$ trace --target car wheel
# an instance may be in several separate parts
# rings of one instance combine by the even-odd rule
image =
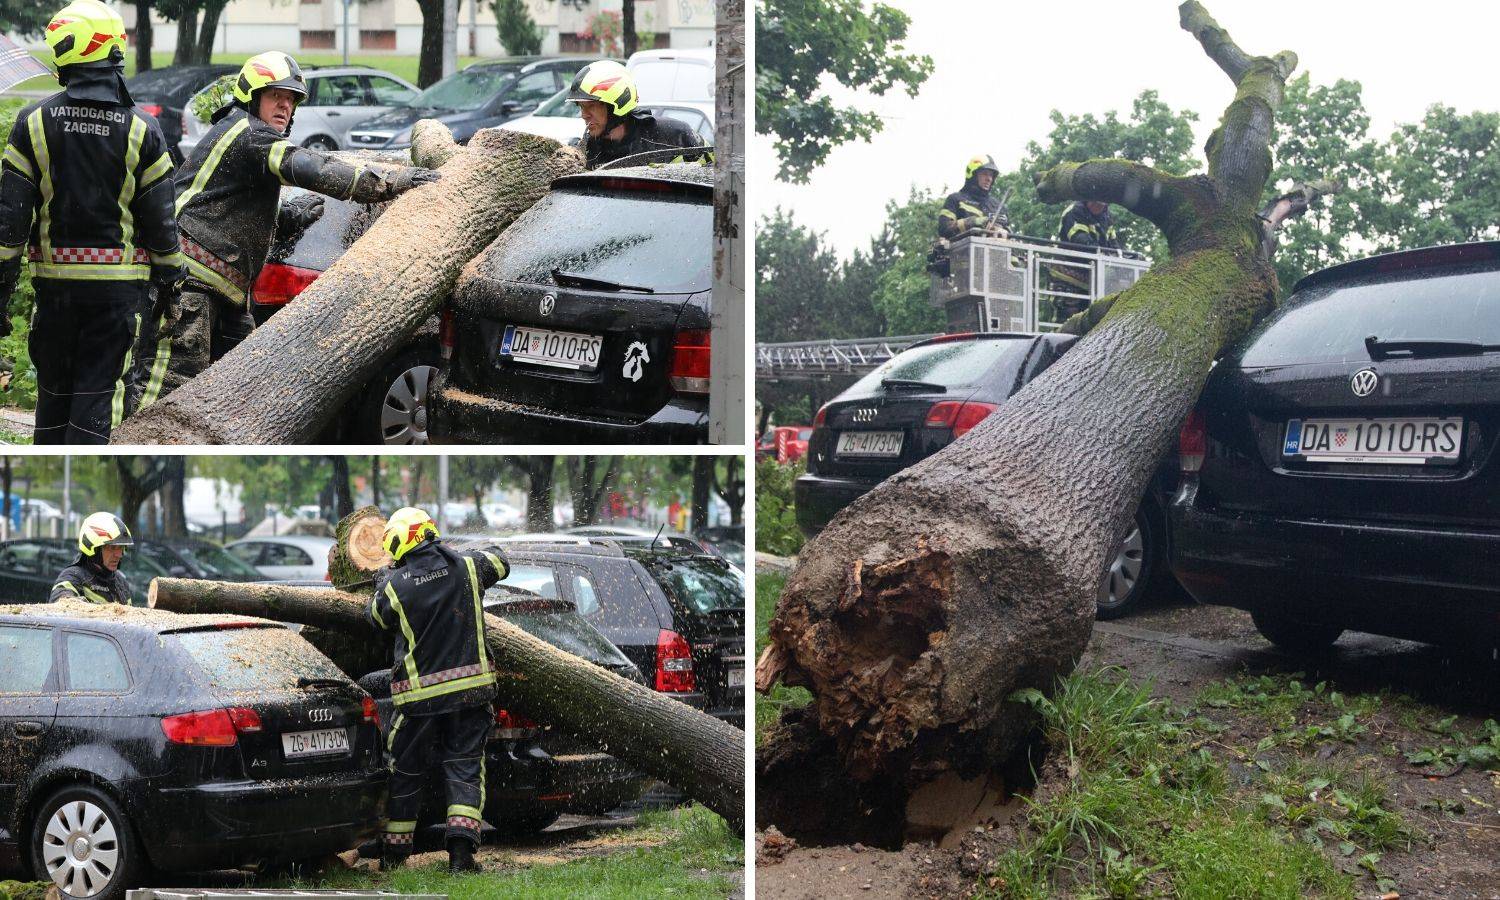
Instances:
[[[30,847],[33,870],[37,877],[50,879],[66,898],[97,900],[117,900],[141,879],[145,866],[145,857],[127,818],[114,800],[96,788],[78,785],[64,788],[51,795],[41,806],[32,827]]]
[[[1118,546],[1101,583],[1096,608],[1097,619],[1104,620],[1120,618],[1132,611],[1145,593],[1156,567],[1156,544],[1154,531],[1144,510],[1138,509],[1130,529]]]
[[[369,384],[365,396],[357,408],[352,430],[356,442],[395,445],[429,444],[430,440],[428,428],[428,401],[430,388],[436,376],[436,352],[417,348],[397,356]]]
[[[309,138],[303,142],[302,146],[306,148],[327,152],[337,151],[339,149],[337,143],[331,138],[326,136],[318,135]]]
[[[1303,654],[1314,654],[1328,651],[1344,631],[1342,627],[1304,622],[1281,613],[1255,609],[1250,615],[1257,629],[1265,638],[1278,647],[1289,652]]]
[[[519,813],[508,811],[499,806],[490,806],[485,809],[485,820],[495,829],[497,836],[503,839],[516,839],[532,836],[542,831],[560,818],[561,813],[553,811],[535,810]]]

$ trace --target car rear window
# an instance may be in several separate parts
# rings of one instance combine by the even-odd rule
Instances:
[[[275,247],[269,262],[279,262],[319,272],[326,271],[369,226],[375,218],[371,207],[329,198],[324,201],[324,211],[321,217],[305,230],[288,253],[278,254],[274,251],[285,249],[279,246]],[[289,188],[283,190],[283,201],[296,195],[301,191]]]
[[[1397,277],[1377,275],[1345,282],[1315,285],[1292,295],[1246,337],[1239,365],[1246,368],[1298,364],[1371,361],[1364,342],[1371,334],[1385,341],[1425,340],[1500,343],[1500,271],[1493,263]]]
[[[525,226],[507,228],[493,246],[500,279],[533,284],[553,285],[552,269],[594,279],[649,289],[659,293],[689,293],[710,289],[710,249],[712,206],[707,196],[689,197],[640,191],[621,192],[588,189],[551,192],[528,211]]]
[[[653,567],[658,579],[677,600],[696,612],[707,613],[721,609],[741,609],[745,606],[743,581],[725,566],[706,560],[685,559],[661,563]]]
[[[349,680],[331,661],[298,635],[283,627],[268,626],[202,630],[172,634],[206,675],[213,687],[226,691],[266,692],[298,689],[298,678]]]
[[[597,664],[608,666],[621,665],[627,661],[609,641],[575,611],[557,604],[531,603],[524,601],[510,601],[490,602],[487,594],[486,611],[510,622],[533,636],[569,653]]]
[[[884,393],[882,381],[890,379],[932,383],[951,389],[975,384],[997,365],[1003,365],[1010,374],[1001,380],[1013,383],[1031,345],[1031,339],[979,339],[945,342],[916,347],[901,353],[859,380],[849,389],[847,393],[866,395]]]

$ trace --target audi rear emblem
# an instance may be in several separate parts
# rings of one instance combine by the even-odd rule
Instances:
[[[551,315],[554,309],[556,297],[554,294],[548,293],[541,298],[539,306],[539,314],[544,317]]]
[[[1373,369],[1367,368],[1359,371],[1352,376],[1350,384],[1351,390],[1356,396],[1363,397],[1369,396],[1378,385],[1378,375]]]
[[[309,721],[314,723],[325,722],[331,722],[333,718],[333,710],[326,708],[324,709],[314,709],[309,714]]]
[[[875,408],[860,408],[854,410],[852,416],[852,421],[856,423],[865,423],[872,422],[876,416],[878,410]]]

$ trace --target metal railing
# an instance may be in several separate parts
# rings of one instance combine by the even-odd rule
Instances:
[[[913,335],[892,337],[776,343],[757,343],[756,348],[756,379],[816,379],[832,375],[864,374],[875,369],[912,345],[935,335]]]

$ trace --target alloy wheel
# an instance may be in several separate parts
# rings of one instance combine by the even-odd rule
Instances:
[[[380,426],[383,443],[391,445],[429,444],[427,399],[430,385],[437,372],[433,366],[416,366],[401,373],[387,389],[380,411]]]
[[[116,825],[102,808],[86,800],[68,800],[53,813],[44,832],[41,855],[48,874],[56,885],[70,896],[80,898],[92,897],[105,889],[114,877],[121,862]]]
[[[1131,602],[1139,584],[1145,562],[1145,544],[1139,524],[1133,521],[1129,532],[1122,541],[1101,585],[1097,604],[1099,608],[1107,610],[1116,609]]]

